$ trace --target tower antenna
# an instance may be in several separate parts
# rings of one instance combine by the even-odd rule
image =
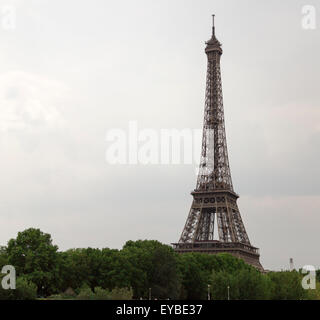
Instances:
[[[214,21],[215,17],[215,14],[213,14],[212,17],[212,23],[213,21],[212,28],[212,34],[214,37],[215,33],[215,19]]]

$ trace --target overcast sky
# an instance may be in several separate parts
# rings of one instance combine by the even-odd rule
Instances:
[[[285,0],[281,1],[213,0],[110,1],[106,0],[36,0],[20,1],[0,0],[0,123],[0,211],[1,223],[0,242],[3,246],[20,231],[32,226],[49,233],[61,250],[76,247],[101,247],[120,248],[128,240],[155,239],[168,244],[178,240],[192,202],[191,191],[195,188],[196,178],[193,165],[110,165],[105,157],[108,145],[105,134],[116,127],[127,131],[129,121],[137,121],[139,128],[164,129],[202,128],[206,69],[205,42],[211,35],[211,14],[216,13],[216,33],[224,49],[221,63],[228,148],[234,189],[240,196],[238,203],[251,243],[260,248],[262,265],[268,269],[288,268],[291,256],[296,266],[311,265],[320,267],[319,231],[320,225],[320,172],[319,168],[320,146],[320,29],[306,30],[302,28],[302,6],[314,5],[319,16],[320,6],[318,1]],[[13,29],[6,22],[8,6],[15,9],[16,19]]]

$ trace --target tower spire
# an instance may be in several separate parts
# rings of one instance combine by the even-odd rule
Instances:
[[[214,20],[215,16],[213,13],[212,18],[212,23],[213,21],[212,30],[212,35],[214,38],[215,34],[215,25]]]
[[[211,51],[216,50],[220,51],[221,55],[222,53],[221,43],[217,40],[215,33],[215,16],[213,13],[212,18],[212,35],[210,39],[205,43],[207,44],[206,51],[207,52]]]

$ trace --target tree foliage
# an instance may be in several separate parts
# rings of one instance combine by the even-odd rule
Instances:
[[[308,298],[308,291],[303,289],[301,282],[302,277],[300,273],[296,271],[283,271],[281,272],[271,272],[267,274],[268,277],[271,281],[271,299],[278,300],[298,300]]]
[[[319,299],[319,292],[308,292],[302,288],[301,281],[302,275],[298,272],[271,272],[267,274],[260,273],[253,267],[248,265],[242,260],[228,254],[221,254],[213,255],[197,253],[176,254],[171,247],[154,240],[148,240],[128,241],[121,250],[89,248],[71,249],[60,253],[57,246],[52,243],[51,236],[37,229],[30,228],[18,234],[16,239],[9,240],[7,247],[0,247],[0,266],[11,264],[17,269],[17,290],[6,290],[0,289],[0,299],[35,299],[37,295],[57,299],[105,300],[110,299],[148,299],[151,293],[152,298],[163,299],[207,299],[208,288],[212,299],[235,299]]]
[[[52,240],[50,234],[43,233],[38,229],[31,228],[21,232],[19,232],[17,238],[9,240],[7,248],[8,262],[16,268],[17,275],[24,275],[24,277],[36,285],[39,294],[44,295],[55,290],[58,280],[57,251],[58,247],[52,244]]]
[[[213,299],[221,300],[225,300],[229,298],[231,300],[261,300],[270,298],[270,280],[258,271],[252,268],[245,268],[238,271],[229,272],[223,271],[215,272],[214,270],[211,276],[211,291]]]
[[[32,300],[36,299],[37,295],[37,288],[35,284],[28,280],[24,277],[18,277],[16,281],[16,289],[3,289],[1,285],[0,288],[0,300]]]

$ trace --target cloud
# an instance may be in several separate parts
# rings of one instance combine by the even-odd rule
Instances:
[[[1,107],[0,122],[0,131],[23,130],[28,131],[53,129],[64,125],[65,121],[61,111],[61,99],[67,92],[67,88],[61,83],[36,74],[28,73],[21,71],[11,71],[0,75],[0,103]]]

